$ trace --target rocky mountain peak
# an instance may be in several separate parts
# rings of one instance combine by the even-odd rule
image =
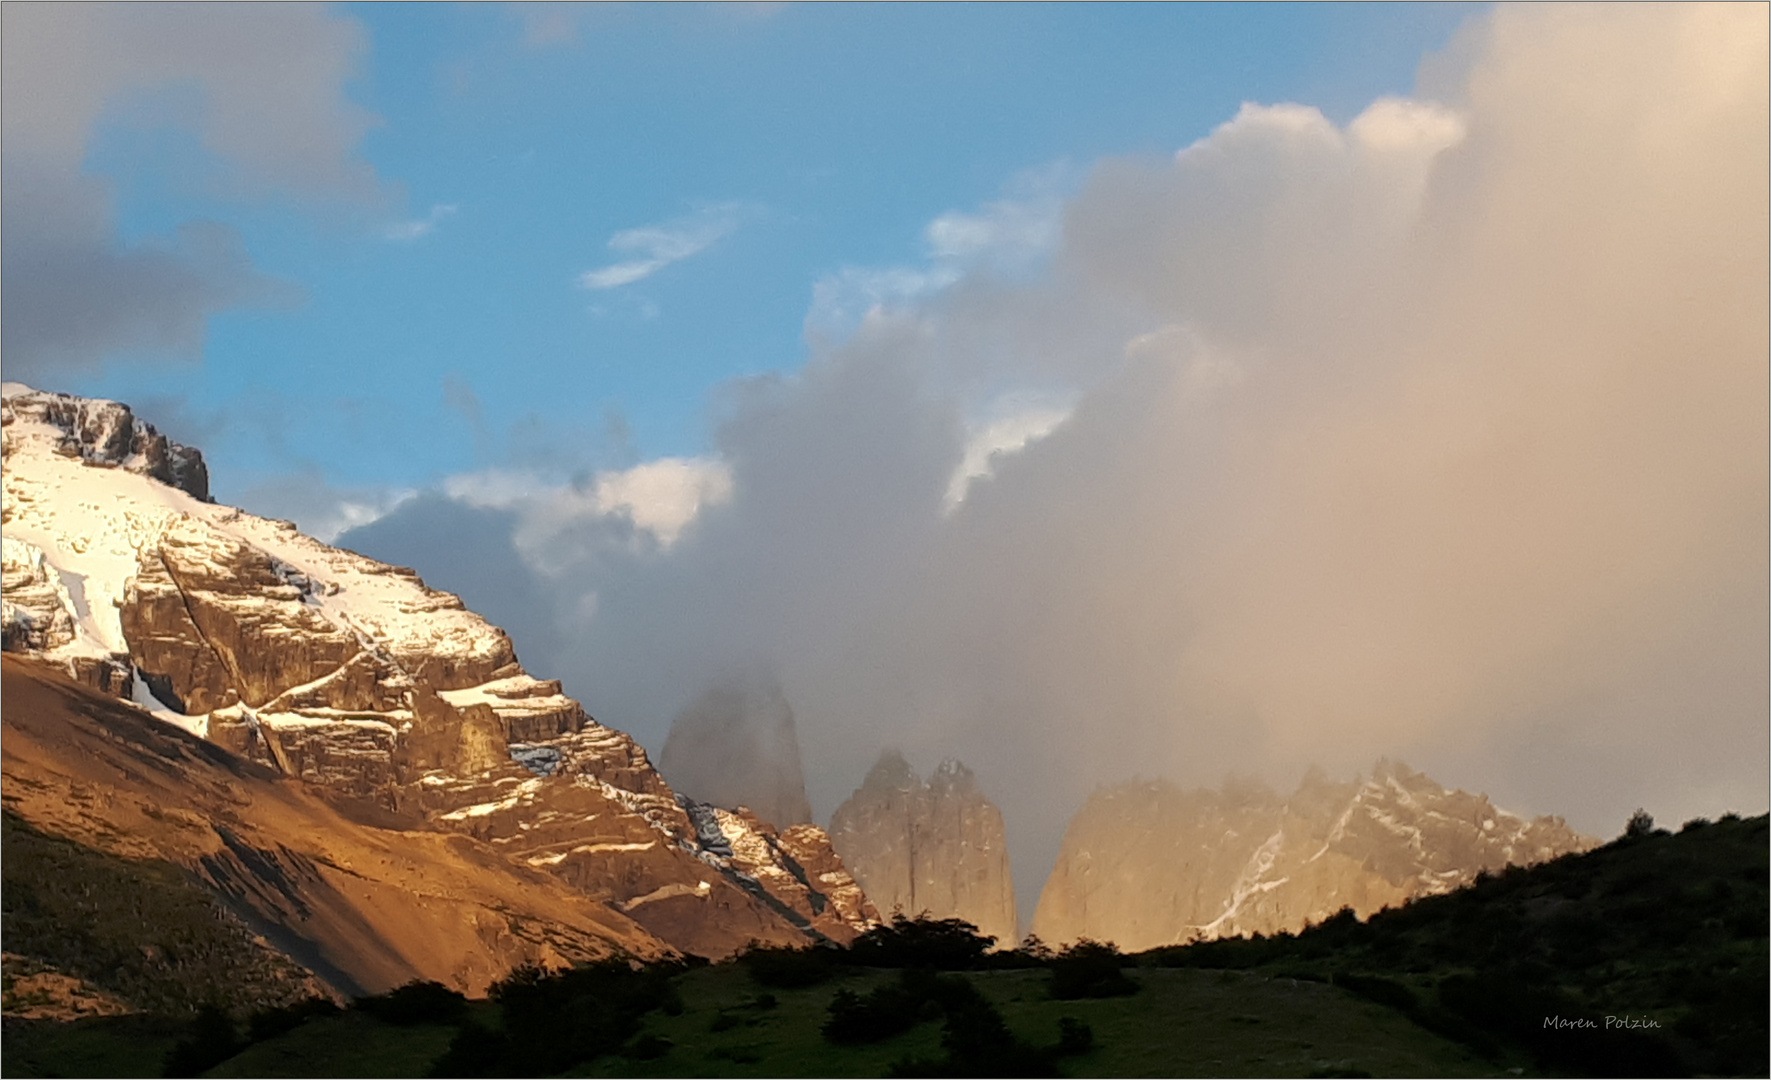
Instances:
[[[210,499],[208,471],[200,451],[168,439],[151,424],[135,416],[129,406],[118,402],[37,391],[19,383],[9,382],[0,387],[0,426],[7,441],[35,440],[49,444],[56,453],[102,467],[115,467],[148,476],[206,502]]]
[[[787,836],[765,821],[737,830],[759,837],[748,860],[728,842],[710,846],[680,799],[629,735],[598,723],[560,685],[525,672],[506,634],[411,572],[320,543],[293,526],[211,503],[193,477],[202,457],[165,439],[121,405],[37,392],[9,384],[5,401],[4,649],[60,668],[83,683],[330,797],[393,815],[422,831],[467,833],[526,868],[559,877],[684,950],[721,956],[754,940],[787,943],[853,936],[872,916],[820,830]],[[765,700],[768,730],[792,736],[791,713]],[[820,865],[821,878],[772,871],[790,866]],[[782,825],[810,818],[800,782],[798,806]]]
[[[956,760],[943,761],[925,783],[898,752],[889,749],[881,754],[856,792],[833,813],[830,830],[831,841],[870,898],[883,911],[963,918],[1006,945],[1018,941],[1013,882],[1001,812],[984,794],[971,770]]]
[[[865,792],[874,793],[907,792],[916,788],[920,783],[918,776],[900,752],[894,749],[889,749],[882,752],[865,777],[857,793]]]

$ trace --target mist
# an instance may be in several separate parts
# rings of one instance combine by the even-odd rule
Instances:
[[[1020,896],[1034,903],[1067,819],[1095,786],[1143,775],[1211,785],[1234,772],[1289,789],[1312,762],[1345,777],[1387,754],[1520,812],[1564,814],[1576,828],[1610,837],[1638,804],[1666,820],[1767,806],[1768,309],[1767,9],[1745,6],[1502,7],[1423,63],[1415,96],[1379,101],[1343,125],[1302,104],[1252,105],[1173,157],[1101,160],[1065,204],[1042,267],[1010,273],[990,258],[987,228],[951,285],[872,309],[847,339],[812,336],[803,370],[727,386],[716,406],[714,455],[728,483],[669,534],[562,512],[542,494],[509,504],[514,542],[553,608],[512,632],[599,717],[660,750],[671,719],[717,679],[770,670],[796,717],[813,811],[823,821],[888,745],[922,768],[958,756],[1005,812]],[[457,580],[430,575],[475,603],[471,567]],[[376,525],[395,536],[403,510]]]

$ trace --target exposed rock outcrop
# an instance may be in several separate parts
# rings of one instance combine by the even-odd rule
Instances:
[[[972,772],[957,761],[943,761],[925,784],[900,754],[884,752],[855,793],[832,815],[830,839],[869,898],[883,911],[963,918],[1005,946],[1017,942],[1017,922],[1013,883],[1002,815],[981,791]]]
[[[680,790],[697,799],[722,806],[745,807],[777,827],[812,821],[812,811],[806,795],[794,715],[779,686],[772,681],[747,681],[733,679],[712,686],[673,721],[662,755],[663,771]]]
[[[1284,799],[1259,783],[1228,784],[1218,790],[1183,790],[1164,781],[1128,783],[1098,790],[1072,820],[1035,914],[1033,933],[1053,945],[1087,937],[1138,950],[1195,939],[1297,930],[1349,906],[1362,917],[1417,896],[1444,893],[1508,865],[1530,865],[1596,845],[1553,816],[1526,820],[1496,807],[1485,797],[1447,788],[1399,763],[1380,761],[1369,779],[1340,784],[1312,769],[1295,793]]]
[[[0,422],[10,424],[15,417],[33,419],[58,433],[52,451],[99,467],[118,468],[149,477],[204,501],[210,500],[208,470],[199,450],[172,441],[150,424],[135,417],[128,406],[118,402],[36,392],[21,384],[7,383],[0,395]]]
[[[415,573],[311,540],[289,524],[209,503],[194,479],[193,453],[165,441],[121,406],[5,386],[5,650],[40,658],[95,689],[127,699],[159,718],[351,806],[374,807],[428,833],[463,833],[624,913],[682,950],[724,956],[754,939],[787,943],[851,936],[866,925],[865,903],[837,897],[854,886],[844,873],[828,882],[783,868],[809,862],[841,870],[834,852],[809,836],[792,842],[764,821],[744,826],[761,838],[757,861],[710,849],[669,785],[630,737],[595,722],[558,684],[525,673],[507,636],[448,594],[427,588]]]

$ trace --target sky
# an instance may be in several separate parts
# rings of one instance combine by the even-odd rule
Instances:
[[[1348,775],[1386,754],[1511,807],[1612,836],[1639,804],[1667,820],[1767,804],[1767,71],[1765,9],[1356,5],[8,5],[4,6],[4,363],[7,379],[122,401],[207,455],[217,497],[419,571],[510,630],[524,661],[657,752],[674,717],[711,684],[738,675],[777,683],[796,714],[814,812],[825,818],[888,745],[923,767],[956,754],[1005,809],[1023,905],[1030,907],[1068,817],[1096,785],[1147,775],[1200,785],[1248,774],[1287,790],[1311,762]]]

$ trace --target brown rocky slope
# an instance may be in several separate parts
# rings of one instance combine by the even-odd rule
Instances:
[[[6,810],[41,831],[126,860],[159,860],[181,868],[255,935],[266,949],[289,957],[339,994],[377,992],[419,977],[475,993],[519,963],[559,964],[625,952],[639,957],[668,955],[673,949],[609,903],[586,896],[556,876],[524,867],[482,842],[460,835],[394,827],[405,823],[385,814],[375,823],[348,816],[310,788],[81,685],[41,663],[6,655],[0,673],[0,715],[4,730],[3,799]]]

